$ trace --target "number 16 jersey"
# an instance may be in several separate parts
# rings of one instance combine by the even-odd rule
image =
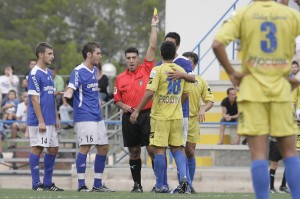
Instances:
[[[153,68],[150,74],[149,80],[146,89],[151,90],[155,92],[153,99],[153,102],[150,116],[158,120],[170,120],[181,119],[183,118],[182,107],[181,99],[182,93],[188,93],[189,91],[188,83],[183,79],[172,80],[171,78],[168,78],[167,73],[173,71],[173,69],[186,73],[184,69],[178,65],[174,63],[164,63],[161,65]]]
[[[267,102],[282,102],[291,101],[291,90],[289,82],[286,79],[290,72],[290,61],[294,53],[295,45],[295,37],[300,34],[300,16],[297,11],[281,4],[271,1],[256,1],[245,8],[240,10],[226,23],[223,26],[214,39],[226,45],[232,41],[239,38],[241,42],[242,58],[242,72],[246,75],[241,82],[238,101]]]

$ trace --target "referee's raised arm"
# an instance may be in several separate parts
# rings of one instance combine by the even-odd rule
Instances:
[[[158,15],[156,15],[152,17],[151,26],[151,30],[149,42],[149,45],[146,53],[146,57],[145,57],[147,61],[154,61],[155,59],[155,52],[157,44],[157,37],[158,27],[159,19]]]

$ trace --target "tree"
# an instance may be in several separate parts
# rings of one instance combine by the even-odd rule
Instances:
[[[58,67],[60,74],[69,74],[74,67],[82,61],[81,52],[81,48],[84,43],[88,41],[100,41],[103,53],[103,63],[108,62],[118,63],[117,66],[123,65],[124,55],[124,50],[130,46],[134,46],[139,49],[141,56],[144,56],[148,43],[150,28],[151,17],[153,12],[153,6],[158,8],[161,21],[161,25],[160,29],[164,30],[165,1],[153,0],[147,0],[143,1],[137,0],[45,0],[0,0],[0,48],[1,46],[0,56],[1,60],[0,65],[11,63],[15,65],[17,74],[24,74],[27,69],[24,65],[28,65],[28,60],[34,57],[34,48],[36,44],[42,41],[48,42],[54,46],[55,58],[54,64]],[[163,41],[164,32],[159,32],[159,41]]]

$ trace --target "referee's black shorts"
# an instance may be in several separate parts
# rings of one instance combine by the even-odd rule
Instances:
[[[131,113],[124,113],[122,117],[122,130],[124,146],[126,147],[143,146],[147,146],[149,145],[150,127],[150,113],[151,109],[141,110],[137,119],[137,123],[133,125],[130,121],[130,117]]]
[[[270,140],[269,145],[269,160],[272,161],[277,162],[282,159],[281,152],[280,154],[278,143],[275,141]]]

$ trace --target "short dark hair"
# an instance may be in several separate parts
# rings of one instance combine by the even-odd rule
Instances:
[[[137,53],[135,54],[139,55],[139,53],[137,49],[138,48],[130,47],[125,50],[125,55],[128,53]]]
[[[38,55],[40,53],[45,53],[45,50],[46,48],[51,49],[53,50],[54,48],[49,44],[45,42],[42,42],[38,43],[35,49],[35,53],[37,58],[39,58]]]
[[[175,57],[176,51],[176,47],[174,43],[169,41],[165,41],[164,43],[163,41],[160,47],[161,55],[164,61],[165,60],[173,60]]]
[[[231,90],[235,90],[235,88],[231,87],[227,89],[227,94],[228,96]]]
[[[179,46],[180,44],[181,38],[180,40],[180,35],[178,33],[174,32],[171,32],[167,33],[167,34],[164,39],[164,40],[168,37],[175,39],[176,43],[176,46]]]
[[[299,63],[298,62],[294,60],[293,62],[292,60],[292,65],[297,65],[299,68]]]
[[[17,95],[17,94],[15,90],[9,90],[8,94],[9,93],[14,93],[16,97]]]
[[[87,58],[87,54],[88,52],[92,53],[94,52],[96,48],[101,48],[100,44],[96,42],[88,42],[85,44],[84,45],[82,49],[82,55],[85,60]]]
[[[14,66],[11,64],[9,64],[4,67],[6,68],[11,68],[13,72],[14,75],[14,70],[15,70]]]
[[[199,59],[198,60],[198,55],[196,53],[192,52],[186,52],[182,54],[184,55],[183,56],[187,58],[189,58],[189,57],[193,59],[193,63],[196,64],[197,64]]]

